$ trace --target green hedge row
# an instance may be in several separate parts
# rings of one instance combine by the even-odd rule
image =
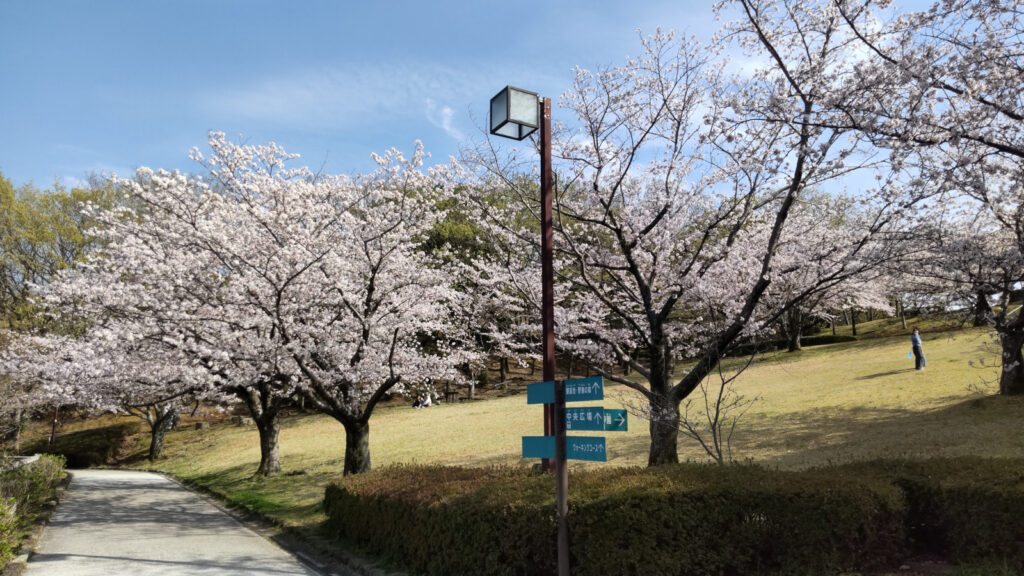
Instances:
[[[64,476],[64,459],[59,456],[44,455],[32,463],[0,473],[0,571],[16,553],[25,529],[29,526],[43,504],[53,498],[54,492]]]
[[[573,573],[591,575],[658,575],[823,574],[851,569],[869,569],[896,563],[908,553],[905,530],[906,504],[900,487],[877,476],[860,477],[823,470],[784,473],[751,466],[705,466],[692,464],[648,469],[615,469],[576,474],[570,476],[570,523]],[[525,469],[467,469],[436,467],[395,467],[339,480],[326,488],[325,509],[338,535],[378,555],[425,574],[550,574],[555,572],[555,521],[552,479]]]
[[[899,486],[904,491],[907,504],[906,524],[909,544],[915,553],[947,555],[958,561],[995,560],[1024,574],[1024,459],[989,459],[966,457],[921,461],[886,461],[847,465],[836,469],[837,473],[884,478]]]

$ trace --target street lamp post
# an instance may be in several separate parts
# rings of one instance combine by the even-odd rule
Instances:
[[[490,100],[490,134],[522,141],[535,131],[540,129],[541,183],[541,222],[543,377],[545,381],[555,381],[554,307],[553,288],[553,228],[552,195],[553,183],[551,161],[551,100],[535,93],[510,86],[507,86]],[[567,498],[568,487],[565,430],[565,400],[564,387],[557,382],[555,404],[544,404],[544,434],[555,436],[555,456],[554,463],[558,533],[557,539],[559,576],[569,576],[569,547],[567,513],[568,509]],[[541,466],[546,471],[553,467],[549,459],[544,459]]]

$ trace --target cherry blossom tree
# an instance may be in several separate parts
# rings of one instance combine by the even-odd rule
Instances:
[[[230,283],[237,302],[245,302],[244,310],[264,321],[287,355],[279,365],[316,408],[332,416],[344,426],[346,435],[345,473],[360,473],[370,468],[369,421],[375,407],[388,393],[405,391],[407,386],[460,378],[455,367],[475,357],[463,352],[466,344],[457,316],[461,295],[452,288],[459,278],[458,267],[444,270],[441,259],[418,248],[442,212],[437,209],[448,190],[442,169],[421,172],[423,153],[421,148],[408,160],[395,150],[377,159],[381,168],[369,176],[357,178],[312,176],[307,169],[285,170],[284,161],[291,158],[278,149],[234,147],[217,135],[210,141],[215,154],[208,160],[195,153],[195,158],[207,166],[223,197],[233,199],[230,221],[246,234],[237,236],[219,258],[223,265],[237,262],[238,280]]]
[[[154,341],[207,371],[208,381],[218,385],[222,393],[233,395],[247,403],[260,434],[261,462],[257,474],[269,475],[280,471],[277,443],[278,415],[283,402],[295,392],[289,378],[274,370],[276,360],[283,354],[265,337],[272,330],[255,322],[239,308],[226,288],[232,285],[230,268],[221,265],[209,236],[205,245],[195,229],[198,223],[216,228],[215,201],[201,194],[202,186],[193,187],[181,174],[153,173],[143,168],[135,179],[117,182],[125,198],[123,205],[112,209],[94,211],[107,247],[65,274],[44,293],[52,313],[74,318],[87,325],[104,326],[115,322],[118,330],[107,330],[122,340],[122,346],[129,349],[138,341]],[[155,412],[164,412],[162,405],[151,408]]]
[[[1000,393],[1012,395],[1014,383],[1024,377],[1024,331],[1020,327],[1020,313],[1021,283],[1024,278],[1024,255],[1019,248],[1017,235],[992,217],[992,213],[974,199],[953,199],[935,206],[926,239],[928,248],[906,274],[915,278],[920,285],[930,286],[943,295],[943,300],[948,309],[961,311],[965,321],[994,326],[1002,348],[1000,382]]]
[[[1018,252],[1024,246],[1022,206],[1024,202],[1024,162],[1024,102],[1019,91],[1024,79],[1021,1],[942,0],[923,11],[895,13],[891,2],[864,0],[802,1],[765,2],[766,10],[750,12],[751,23],[774,22],[774,27],[802,39],[820,13],[838,14],[843,26],[838,32],[854,48],[836,81],[845,97],[827,102],[839,113],[827,124],[857,130],[871,138],[874,145],[887,150],[894,169],[906,175],[910,183],[933,194],[948,192],[972,198],[989,217],[1017,240]],[[1024,371],[1013,371],[1024,336],[1024,320],[1009,320],[996,327],[1003,345],[1004,368],[999,389],[1005,394],[1024,394]],[[975,303],[983,309],[992,293],[976,298]]]
[[[423,152],[421,147],[408,159],[395,150],[376,158],[380,167],[371,177],[354,179],[342,188],[347,197],[334,192],[317,205],[318,218],[305,217],[292,225],[330,232],[302,240],[291,253],[302,254],[301,273],[291,276],[287,292],[262,308],[278,328],[304,383],[303,392],[311,403],[343,424],[346,434],[345,474],[359,473],[370,469],[369,420],[375,408],[388,392],[403,392],[410,386],[461,380],[458,366],[479,360],[459,312],[465,310],[464,295],[454,288],[459,284],[461,266],[444,266],[445,261],[419,249],[423,239],[443,214],[438,208],[451,188],[443,167],[422,171]]]
[[[467,352],[457,316],[461,295],[451,288],[458,280],[458,268],[444,269],[443,259],[418,249],[441,212],[435,209],[448,193],[441,170],[421,172],[422,149],[408,161],[395,151],[379,158],[381,169],[364,177],[328,176],[289,164],[297,157],[276,146],[240,146],[213,132],[208,157],[194,149],[192,156],[208,173],[199,177],[142,168],[134,179],[118,182],[130,199],[129,206],[103,215],[110,241],[104,253],[70,273],[49,295],[56,306],[95,318],[118,318],[125,340],[152,339],[162,341],[203,369],[222,392],[234,394],[248,405],[261,435],[261,474],[278,472],[277,450],[278,414],[283,401],[298,393],[346,426],[346,473],[369,470],[369,417],[385,394],[406,391],[406,386],[459,377],[453,367],[475,356]]]
[[[32,410],[43,405],[43,400],[40,396],[37,382],[31,380],[18,373],[0,369],[0,419],[0,438],[5,442],[9,442],[13,452],[17,453],[20,449],[21,436],[25,425]],[[16,348],[12,348],[24,334],[0,329],[0,359],[15,353]]]
[[[42,337],[24,335],[6,351],[0,369],[12,376],[37,383],[36,393],[52,404],[67,405],[132,414],[148,424],[151,439],[147,456],[152,461],[158,459],[162,452],[165,434],[170,428],[186,398],[208,398],[211,391],[206,371],[163,344],[143,339],[129,343],[118,337],[116,328],[98,327],[84,339],[57,335]]]
[[[594,370],[639,392],[649,405],[651,444],[648,462],[653,465],[678,461],[679,406],[712,372],[726,354],[776,321],[802,299],[851,275],[868,262],[867,247],[894,222],[893,201],[876,194],[863,200],[867,224],[861,235],[830,245],[824,254],[808,243],[803,250],[783,250],[792,212],[809,190],[841,178],[870,162],[855,134],[822,128],[821,92],[830,94],[829,61],[837,56],[826,28],[796,66],[784,69],[769,65],[746,77],[724,78],[721,69],[708,65],[710,48],[660,32],[644,40],[642,56],[618,67],[596,72],[578,71],[574,85],[562,98],[562,105],[577,115],[579,129],[559,128],[557,142],[562,174],[556,194],[557,341],[562,348],[588,360]],[[509,253],[521,256],[534,253],[538,191],[524,182],[516,160],[484,147],[471,154],[483,185],[505,188],[511,209],[482,204],[481,212],[498,244],[520,245]],[[807,266],[815,265],[815,281],[789,299],[765,306],[770,287]],[[756,34],[740,27],[729,32],[752,50],[760,47]],[[640,375],[640,382],[610,372],[606,367],[625,362]],[[696,361],[680,373],[675,366],[684,359]]]
[[[891,312],[890,289],[888,279],[889,267],[906,252],[905,247],[882,235],[876,235],[872,242],[864,244],[858,252],[848,252],[847,247],[858,245],[865,235],[871,236],[872,222],[864,217],[872,214],[859,211],[853,198],[824,194],[807,194],[796,207],[780,244],[778,262],[790,271],[776,279],[766,292],[763,305],[769,310],[779,307],[788,307],[778,322],[779,332],[785,337],[789,351],[800,350],[801,334],[806,323],[815,320],[831,320],[836,311],[852,308]]]

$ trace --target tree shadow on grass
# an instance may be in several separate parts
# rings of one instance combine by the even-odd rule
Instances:
[[[1019,439],[1019,423],[1024,415],[1024,397],[979,396],[937,409],[917,410],[862,407],[843,408],[839,407],[804,412],[752,417],[739,422],[732,444],[732,456],[737,462],[752,458],[755,463],[788,469],[803,468],[877,458],[919,458],[973,455],[988,457],[1024,457],[1024,446]],[[608,434],[608,447],[611,464],[627,459],[634,464],[645,464],[650,444],[648,435],[634,435],[618,438]],[[697,442],[680,434],[679,453],[681,460],[710,461]],[[647,421],[637,421],[636,425],[646,427]]]
[[[1019,432],[1019,421],[1024,412],[1024,399],[994,396],[970,399],[938,409],[921,411],[859,407],[848,409],[839,408],[765,418],[755,425],[742,426],[742,436],[734,445],[740,457],[747,451],[767,452],[775,455],[766,457],[765,461],[789,469],[866,459],[907,457],[918,458],[971,455],[990,456],[1024,456],[1016,439]]]
[[[905,369],[893,370],[879,373],[861,376],[856,378],[856,380],[869,380],[889,376],[911,372],[915,370],[912,368],[907,368]]]

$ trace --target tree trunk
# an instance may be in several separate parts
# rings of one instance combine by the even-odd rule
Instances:
[[[244,401],[255,424],[259,433],[260,449],[260,463],[255,475],[267,477],[275,475],[281,472],[278,437],[280,429],[280,406],[281,400],[275,393],[272,381],[262,381],[255,385],[236,390],[236,394]]]
[[[509,361],[507,357],[501,357],[499,361],[499,373],[500,381],[503,385],[508,379],[509,371]]]
[[[148,458],[150,462],[157,460],[162,454],[165,435],[177,412],[177,408],[172,405],[171,406],[158,404],[152,407],[153,416],[150,422],[151,432],[151,441],[149,449]]]
[[[530,364],[531,366],[530,375],[533,376],[535,375],[537,363],[535,358],[531,358]]]
[[[54,411],[48,443],[49,445],[53,445],[55,438],[59,420],[59,405],[54,407]]]
[[[508,357],[501,357],[499,360],[499,376],[501,389],[504,393],[508,388],[508,382],[510,369]]]
[[[343,423],[346,434],[346,448],[343,475],[364,473],[370,470],[371,466],[369,440],[369,424],[359,421]]]
[[[836,323],[835,318],[833,315],[830,319],[832,336],[833,335],[834,337],[836,334]]]
[[[678,463],[678,451],[679,413],[678,402],[672,396],[672,390],[668,351],[657,345],[650,349],[650,386],[651,394],[649,398],[650,421],[650,442],[648,465],[653,466]],[[698,363],[697,370],[703,364]]]
[[[856,310],[851,310],[850,319],[851,317],[852,334],[853,336],[857,336],[856,316]]]
[[[20,453],[20,444],[22,433],[24,426],[25,410],[20,407],[15,410],[13,418],[14,422],[13,443],[13,450],[15,454]]]
[[[151,442],[149,447],[148,458],[150,462],[156,461],[162,454],[162,452],[166,430],[162,427],[155,427],[151,432]]]
[[[279,454],[279,441],[280,421],[278,415],[275,411],[272,416],[254,420],[258,430],[260,443],[261,457],[259,467],[255,475],[267,477],[281,473],[281,468]]]
[[[905,312],[905,309],[900,299],[896,299],[896,305],[898,314],[901,321],[902,327],[906,331],[907,327]]]
[[[801,334],[798,329],[790,334],[788,341],[788,351],[793,352],[802,350],[801,339]]]
[[[654,466],[666,464],[675,464],[679,462],[678,454],[679,410],[677,405],[669,399],[661,397],[660,401],[651,401],[650,434],[651,442],[649,454],[648,466]]]
[[[1022,346],[1024,346],[1024,327],[1020,328],[1006,328],[999,330],[999,336],[1002,349],[1002,370],[1000,378],[999,392],[1003,395],[1024,395],[1024,354],[1022,354]]]
[[[792,308],[786,315],[786,327],[788,351],[793,352],[801,350],[801,332],[803,315],[798,308]]]
[[[994,322],[994,313],[988,301],[987,294],[981,290],[976,293],[976,300],[973,312],[973,327],[993,326]]]

